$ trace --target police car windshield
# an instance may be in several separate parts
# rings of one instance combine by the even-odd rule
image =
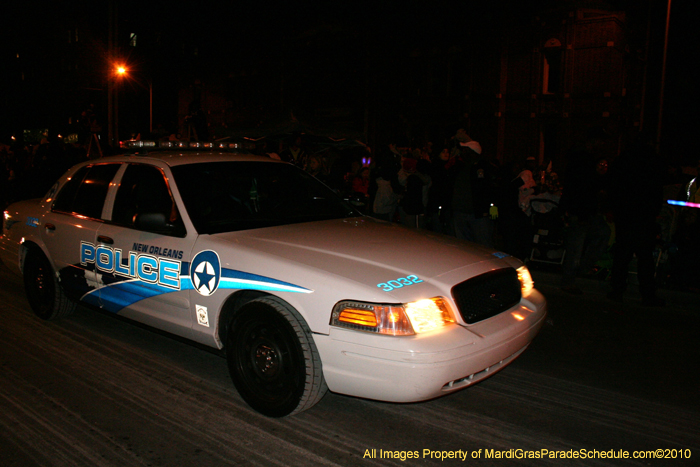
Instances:
[[[226,162],[195,163],[173,167],[172,172],[190,218],[199,234],[211,234],[306,222],[361,216],[353,207],[316,179],[292,165],[262,162]]]

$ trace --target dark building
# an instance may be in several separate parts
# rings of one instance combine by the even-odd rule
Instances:
[[[439,146],[459,128],[464,128],[502,162],[520,161],[532,155],[541,163],[551,161],[561,171],[566,151],[592,127],[604,128],[614,137],[606,148],[612,158],[639,125],[642,77],[640,61],[629,51],[625,12],[577,8],[551,11],[501,24],[486,35],[483,29],[466,33],[453,44],[437,43],[402,49],[394,55],[383,54],[381,47],[364,49],[350,80],[347,69],[330,68],[322,45],[336,38],[327,31],[305,34],[304,51],[323,65],[315,67],[310,59],[303,71],[290,66],[277,70],[278,78],[265,81],[271,87],[251,94],[250,73],[261,71],[251,67],[248,71],[230,75],[226,80],[211,78],[181,88],[179,122],[183,124],[190,102],[198,99],[207,115],[210,127],[235,129],[255,122],[249,117],[266,118],[263,108],[269,111],[305,115],[363,133],[371,144],[392,139],[411,145],[421,145],[428,140]],[[323,99],[314,99],[315,95],[323,93],[323,81],[336,81],[341,79],[348,85]],[[312,75],[316,86],[307,86],[308,75]],[[246,102],[254,94],[258,107]]]
[[[511,32],[504,38],[496,65],[498,70],[493,102],[475,96],[472,103],[472,122],[476,129],[481,125],[474,120],[487,119],[492,110],[495,121],[488,130],[488,138],[502,161],[523,160],[531,155],[540,163],[553,160],[555,167],[562,167],[566,151],[592,128],[601,127],[620,139],[607,147],[610,156],[614,156],[626,136],[638,123],[639,90],[633,93],[627,91],[638,82],[627,44],[624,13],[589,9],[576,9],[571,11],[556,11],[540,14],[527,26]]]

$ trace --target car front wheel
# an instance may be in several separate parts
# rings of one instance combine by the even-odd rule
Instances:
[[[315,405],[327,391],[319,355],[307,324],[295,310],[279,299],[270,297],[255,300],[243,306],[231,322],[226,343],[226,351],[229,370],[234,384],[242,398],[253,408],[262,414],[273,417],[281,417],[298,413]]]
[[[23,271],[25,292],[31,308],[38,317],[45,320],[54,320],[70,314],[76,307],[75,303],[66,297],[58,282],[50,262],[42,252],[36,248],[31,248],[25,259]]]

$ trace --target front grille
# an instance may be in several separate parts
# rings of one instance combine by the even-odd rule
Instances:
[[[496,315],[519,303],[521,296],[521,285],[516,270],[512,268],[506,268],[488,272],[465,281],[453,287],[451,293],[465,323],[472,324]]]

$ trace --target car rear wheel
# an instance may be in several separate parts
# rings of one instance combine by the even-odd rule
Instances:
[[[266,416],[281,417],[298,413],[315,405],[326,394],[327,388],[322,372],[321,360],[307,324],[295,310],[281,300],[271,297],[254,300],[247,304],[238,312],[229,328],[226,344],[227,361],[232,380],[240,395],[253,408]]]
[[[44,254],[36,248],[31,248],[25,259],[23,271],[25,292],[31,308],[38,317],[45,320],[54,320],[69,315],[75,309],[76,304],[66,297],[58,282],[52,266]]]

